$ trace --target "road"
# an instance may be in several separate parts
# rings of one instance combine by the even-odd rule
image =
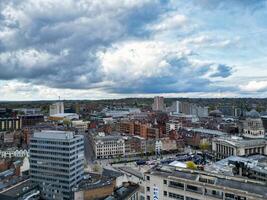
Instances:
[[[88,133],[85,133],[83,132],[79,134],[85,135],[84,136],[84,148],[85,158],[88,164],[93,164],[94,158],[93,147],[90,141],[90,139],[88,135]]]

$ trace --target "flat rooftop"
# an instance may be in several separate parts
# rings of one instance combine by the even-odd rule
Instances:
[[[233,136],[234,137],[224,137],[216,138],[216,141],[220,141],[228,143],[234,145],[232,146],[243,147],[258,145],[265,145],[266,140],[264,139],[246,139],[241,137],[237,137]]]
[[[158,176],[169,177],[171,176],[183,179],[186,181],[190,180],[195,182],[196,183],[202,183],[198,180],[200,176],[207,176],[215,180],[213,184],[211,185],[218,186],[219,186],[223,188],[228,188],[229,190],[234,189],[252,194],[260,195],[265,199],[267,199],[267,186],[261,183],[256,181],[252,181],[245,179],[226,176],[214,174],[202,171],[193,171],[186,169],[179,169],[179,170],[169,166],[157,166],[148,171],[147,173]]]
[[[228,134],[226,133],[221,131],[209,129],[199,128],[195,128],[191,129],[187,129],[192,131],[194,132],[198,132],[204,134],[218,136],[224,136]]]
[[[39,132],[35,132],[34,134],[34,138],[47,139],[70,139],[74,138],[74,133],[69,131],[65,131],[49,130],[43,130]]]
[[[19,183],[6,191],[0,194],[0,198],[1,200],[10,199],[14,199],[20,197],[25,194],[32,190],[37,189],[37,185],[33,184],[29,179],[23,182]]]

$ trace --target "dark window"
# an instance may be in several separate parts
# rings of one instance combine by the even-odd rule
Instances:
[[[164,191],[164,196],[167,196],[167,191]]]
[[[150,187],[148,187],[146,188],[149,193],[150,191]]]
[[[186,197],[186,200],[200,200],[195,198],[190,197]]]
[[[169,197],[175,199],[180,200],[184,200],[184,196],[179,194],[169,192]]]
[[[148,180],[150,180],[150,176],[146,176],[146,180],[150,181]]]
[[[192,185],[187,185],[187,186],[186,190],[189,191],[197,193],[202,194],[202,188]]]
[[[184,184],[182,183],[171,181],[169,183],[170,188],[171,187],[179,188],[183,189],[184,188]]]
[[[167,180],[163,180],[163,183],[166,184],[167,184]]]

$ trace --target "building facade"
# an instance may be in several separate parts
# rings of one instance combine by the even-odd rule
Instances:
[[[96,159],[97,158],[109,158],[123,156],[125,155],[125,140],[123,136],[117,135],[109,135],[105,136],[98,136],[94,137],[93,146]]]
[[[0,131],[7,131],[18,130],[22,128],[22,122],[21,118],[17,118],[17,117],[15,118],[0,118]]]
[[[73,199],[73,195],[72,190],[83,178],[84,168],[84,139],[82,135],[76,135],[72,132],[58,131],[42,131],[40,132],[35,132],[30,142],[30,177],[33,182],[39,185],[41,192],[42,198],[48,200],[53,199],[64,200]]]
[[[164,103],[164,97],[160,96],[156,96],[155,98],[154,96],[154,101],[152,105],[152,110],[155,111],[165,111],[166,109],[166,107]]]
[[[53,115],[60,114],[64,113],[64,102],[57,102],[49,106],[49,115],[51,116]]]
[[[237,137],[220,137],[218,138],[214,138],[212,141],[212,150],[216,155],[219,158],[223,158],[231,156],[247,156],[255,154],[258,154],[267,155],[267,147],[266,140],[264,139],[245,139]]]
[[[145,173],[144,189],[145,187],[145,196],[146,200],[153,200],[158,199],[171,200],[175,199],[180,200],[214,200],[218,199],[227,200],[263,200],[267,198],[266,190],[267,190],[266,185],[261,182],[252,181],[250,182],[246,180],[232,177],[220,176],[214,174],[201,172],[196,172],[188,170],[178,170],[173,167],[162,166],[158,166]]]

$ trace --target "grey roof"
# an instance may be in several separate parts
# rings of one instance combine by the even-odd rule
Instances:
[[[201,171],[191,171],[187,169],[181,169],[178,171],[177,169],[169,167],[169,170],[165,170],[162,166],[158,166],[156,167],[151,169],[148,173],[155,175],[168,177],[173,176],[187,180],[195,181],[197,184],[198,180],[198,177],[202,175],[203,175],[215,178],[216,180],[213,185],[217,186],[221,186],[225,188],[239,190],[253,194],[261,195],[264,197],[262,198],[267,198],[267,186],[255,181],[250,181],[246,179],[238,178],[231,177],[214,174]]]
[[[191,131],[198,132],[205,134],[211,135],[222,136],[227,135],[227,133],[221,131],[209,129],[197,128],[193,128],[195,129],[191,129],[193,130]]]
[[[263,145],[267,142],[266,141],[265,139],[246,139],[238,137],[220,137],[215,140],[228,143],[234,146],[241,147],[247,147],[257,145]]]
[[[102,141],[109,140],[116,140],[123,139],[123,136],[117,135],[107,135],[105,136],[96,136],[95,139],[98,140],[104,140]]]
[[[252,110],[251,111],[246,113],[246,116],[252,118],[260,118],[260,116],[259,112],[258,112],[254,109]]]
[[[16,198],[20,197],[25,194],[32,190],[37,188],[37,185],[32,183],[30,180],[26,180],[26,181],[10,189],[5,192],[0,194],[0,199],[1,199],[5,197],[11,197]],[[1,196],[2,195],[4,196]]]

